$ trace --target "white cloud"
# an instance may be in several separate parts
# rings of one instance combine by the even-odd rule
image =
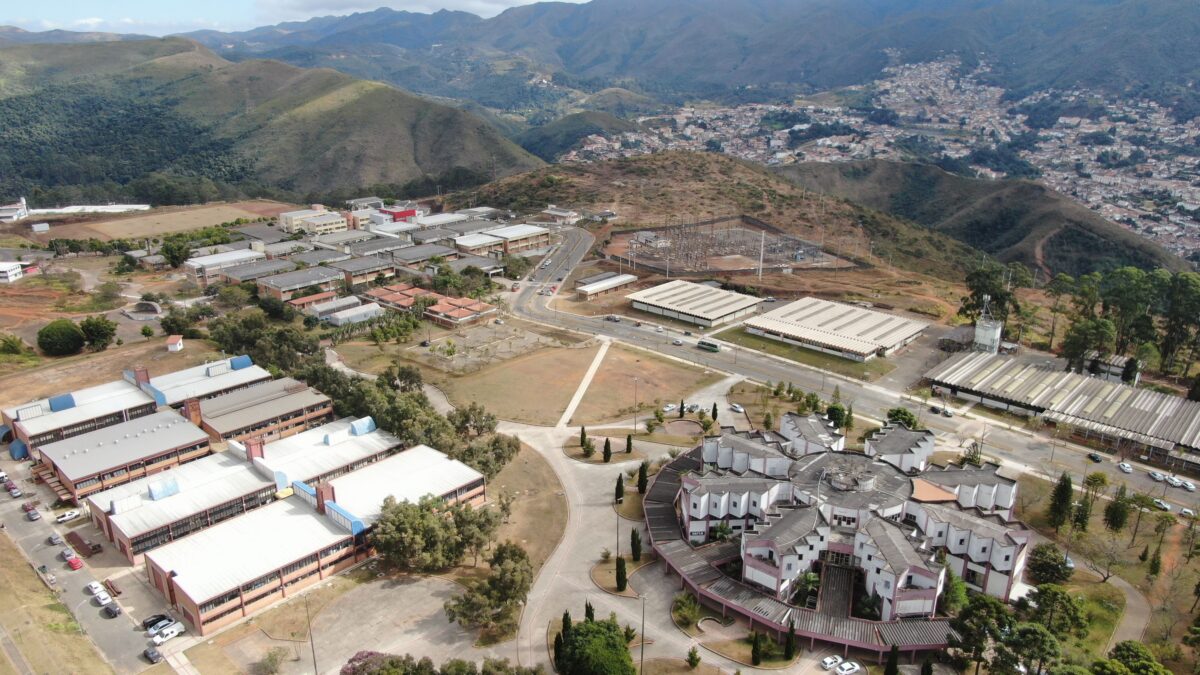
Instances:
[[[90,17],[78,19],[73,21],[71,25],[89,29],[94,29],[105,24],[107,22],[103,19],[98,17]]]
[[[465,11],[485,17],[491,17],[511,7],[528,4],[537,0],[410,0],[406,2],[389,2],[381,0],[255,0],[255,13],[257,20],[264,24],[306,19],[314,16],[339,15],[369,11],[385,6],[398,10],[422,13],[432,13],[440,10]],[[565,0],[569,2],[582,2],[585,0]]]

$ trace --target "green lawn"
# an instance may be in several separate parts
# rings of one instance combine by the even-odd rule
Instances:
[[[1065,658],[1068,662],[1086,666],[1104,655],[1108,643],[1124,611],[1125,601],[1123,593],[1115,586],[1095,581],[1073,581],[1067,585],[1069,591],[1084,598],[1084,611],[1090,622],[1086,636],[1081,638],[1072,636],[1061,638]]]
[[[829,371],[836,374],[866,381],[874,381],[890,372],[895,366],[886,359],[878,358],[862,363],[806,349],[793,345],[750,334],[744,328],[736,327],[724,331],[716,335],[717,338],[742,347],[784,358],[802,364]]]

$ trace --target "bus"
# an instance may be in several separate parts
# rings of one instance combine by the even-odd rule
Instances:
[[[720,352],[720,344],[708,340],[702,339],[697,342],[697,347],[702,350],[713,352]]]

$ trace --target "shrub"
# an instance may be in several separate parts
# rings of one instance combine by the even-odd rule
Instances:
[[[79,353],[85,344],[85,337],[78,325],[67,319],[58,319],[49,323],[40,330],[37,337],[38,346],[45,354],[53,356],[61,356]]]

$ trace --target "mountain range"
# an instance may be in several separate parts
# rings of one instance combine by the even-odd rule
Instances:
[[[1200,32],[1200,3],[1188,0],[761,0],[596,0],[583,4],[543,2],[511,8],[488,20],[463,12],[415,13],[384,8],[342,17],[323,17],[230,33],[203,31],[186,34],[231,59],[265,56],[304,66],[329,66],[362,77],[386,81],[416,92],[469,99],[497,109],[525,111],[568,101],[575,105],[587,94],[615,85],[673,104],[700,96],[746,99],[776,97],[799,90],[820,90],[865,82],[877,77],[885,66],[957,54],[968,67],[986,59],[991,81],[1017,91],[1081,85],[1119,91],[1134,89],[1168,100],[1195,99],[1192,83],[1200,76],[1200,53],[1191,48],[1193,36]]]
[[[214,198],[232,187],[296,198],[381,185],[395,193],[414,180],[430,193],[440,183],[448,187],[477,183],[542,164],[477,116],[379,83],[363,80],[329,69],[306,69],[272,60],[227,61],[192,40],[170,39],[89,42],[85,44],[11,44],[0,51],[0,193],[32,196],[35,202],[67,200],[74,197],[107,198],[137,196],[159,204]]]

